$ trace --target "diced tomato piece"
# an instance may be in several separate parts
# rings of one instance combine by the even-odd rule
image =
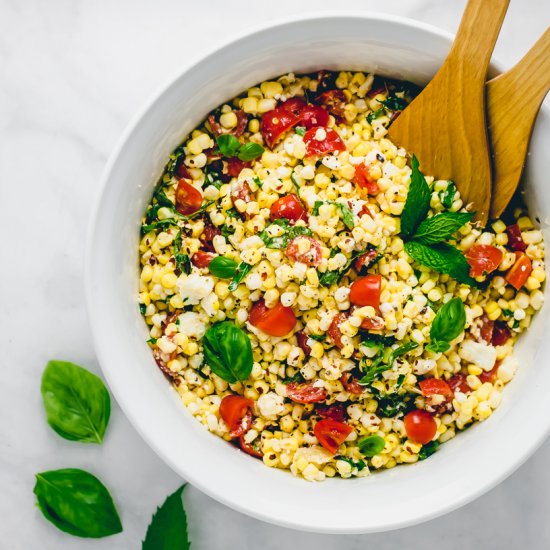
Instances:
[[[517,223],[507,226],[506,230],[508,237],[508,244],[511,249],[516,252],[518,251],[523,252],[526,250],[527,246],[523,239],[521,231]]]
[[[252,325],[269,335],[278,337],[288,335],[296,325],[296,318],[293,310],[289,307],[284,306],[279,302],[272,308],[267,307],[264,300],[262,298],[253,304],[249,314],[249,320]]]
[[[198,211],[202,204],[203,198],[201,193],[184,179],[180,179],[177,187],[175,196],[176,202],[175,206],[177,211],[183,215],[189,215]]]
[[[496,247],[489,245],[475,244],[466,252],[465,256],[471,268],[470,273],[471,278],[489,274],[496,270],[500,264],[503,258],[503,252]]]
[[[238,177],[243,169],[251,166],[251,162],[247,162],[243,161],[236,157],[232,157],[227,160],[227,168],[226,170],[228,175],[232,177]]]
[[[363,393],[365,389],[357,380],[353,379],[351,373],[347,372],[341,376],[340,381],[346,391],[354,395],[359,395]]]
[[[282,104],[282,105],[274,109],[263,114],[261,124],[261,132],[265,142],[269,148],[273,148],[278,141],[282,138],[284,134],[300,122],[300,116]]]
[[[370,318],[364,318],[360,326],[361,329],[368,330],[381,330],[385,327],[385,323],[383,318],[379,316],[377,316]]]
[[[308,335],[303,331],[297,331],[296,334],[298,346],[303,350],[306,357],[308,357],[311,353],[311,347],[307,344],[308,339]]]
[[[532,263],[529,257],[523,252],[516,252],[516,262],[508,272],[506,276],[506,281],[517,290],[519,290],[524,286],[532,271]]]
[[[201,240],[203,249],[208,252],[214,252],[215,250],[213,243],[214,236],[221,235],[221,230],[210,222],[210,218],[206,215],[204,229],[202,233],[199,238]]]
[[[241,436],[250,429],[252,422],[252,410],[253,402],[239,395],[227,395],[222,400],[219,409],[220,415],[230,430],[230,437],[235,438]]]
[[[491,344],[492,342],[494,326],[494,322],[492,321],[484,314],[481,319],[480,333],[480,337],[485,343]]]
[[[280,198],[272,204],[270,211],[270,219],[273,220],[281,218],[285,218],[292,222],[295,222],[301,220],[307,221],[308,218],[306,209],[296,194],[289,194]]]
[[[364,216],[362,215],[367,215],[372,219],[373,219],[373,215],[367,204],[364,204],[361,209],[359,213],[359,217]]]
[[[303,404],[315,403],[326,400],[327,394],[325,388],[316,386],[313,384],[300,384],[292,382],[292,383],[287,384],[286,388],[287,396],[293,401]]]
[[[242,135],[246,129],[248,122],[248,116],[243,110],[239,109],[240,110],[233,111],[237,118],[237,125],[233,129],[231,133],[238,137]]]
[[[358,273],[367,269],[371,266],[373,261],[377,258],[378,252],[373,248],[357,258],[354,263],[354,267]]]
[[[317,422],[314,428],[314,433],[320,444],[327,450],[333,454],[337,452],[339,447],[353,430],[348,424],[330,419],[324,419]]]
[[[262,458],[263,454],[258,446],[252,446],[254,444],[246,443],[244,434],[239,437],[239,445],[242,451],[256,458]]]
[[[323,156],[332,152],[341,152],[346,150],[344,143],[336,131],[330,128],[314,127],[305,132],[304,141],[306,144],[306,156]],[[317,139],[317,134],[318,130],[321,135],[325,136],[321,139]]]
[[[196,267],[201,268],[207,268],[210,263],[216,256],[216,254],[199,250],[191,257],[191,261]]]
[[[340,422],[344,422],[347,418],[347,413],[345,405],[342,403],[335,403],[331,405],[320,404],[316,405],[315,410],[317,414],[323,418],[331,419]]]
[[[404,418],[405,431],[408,437],[412,440],[424,445],[432,440],[436,433],[437,429],[437,425],[431,414],[426,411],[418,409],[415,409],[407,414]]]
[[[322,257],[321,246],[319,242],[313,238],[305,235],[301,235],[292,239],[289,243],[286,249],[286,255],[295,262],[300,262],[310,266],[317,266],[321,263]]]
[[[234,200],[238,199],[242,200],[246,203],[252,202],[252,190],[247,182],[243,182],[237,186],[232,189],[231,194]]]
[[[308,130],[314,127],[327,127],[329,120],[329,113],[323,107],[315,105],[307,105],[302,109],[301,114],[301,123]]]
[[[332,114],[339,119],[344,116],[344,110],[346,102],[346,97],[343,90],[333,89],[322,93],[316,97],[316,102],[322,105]]]
[[[349,297],[352,304],[359,306],[371,306],[378,311],[380,306],[380,298],[382,277],[376,273],[375,275],[367,275],[356,280],[351,284]]]
[[[340,327],[341,323],[342,323],[347,319],[349,314],[345,312],[340,312],[335,315],[327,332],[331,340],[334,345],[341,349],[343,345],[341,338],[342,338],[342,333]]]
[[[498,321],[495,323],[491,342],[493,346],[501,346],[505,344],[511,336],[511,331],[509,327],[505,323]]]
[[[490,371],[486,371],[484,370],[479,376],[479,378],[482,383],[489,382],[493,383],[495,380],[498,373],[498,370],[500,366],[501,361],[497,361],[494,367]]]
[[[419,382],[420,389],[425,397],[429,397],[435,395],[440,395],[444,397],[448,401],[452,400],[454,395],[452,390],[448,383],[442,379],[432,378],[427,378]]]
[[[184,156],[182,155],[178,158],[177,162],[176,167],[174,172],[177,177],[181,179],[181,178],[185,179],[192,180],[192,177],[188,169],[184,163]]]
[[[374,195],[378,193],[380,189],[376,180],[371,176],[369,167],[364,163],[355,166],[355,172],[354,176],[352,180],[356,185],[367,190],[368,194]]]
[[[460,373],[454,375],[449,379],[448,384],[451,389],[452,389],[453,393],[460,392],[465,394],[470,392],[471,390],[467,382],[467,375]]]

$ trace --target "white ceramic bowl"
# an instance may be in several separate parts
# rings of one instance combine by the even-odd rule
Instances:
[[[179,75],[135,118],[113,154],[104,173],[101,192],[90,227],[87,255],[87,299],[97,354],[108,382],[122,409],[150,446],[177,472],[207,494],[237,510],[279,525],[318,532],[357,533],[387,530],[420,522],[450,511],[484,493],[516,469],[543,442],[550,425],[550,398],[549,339],[541,340],[542,331],[548,330],[543,310],[516,347],[521,367],[513,382],[505,389],[502,404],[492,417],[448,442],[430,459],[414,465],[405,465],[364,478],[308,483],[282,470],[268,468],[210,433],[192,417],[158,369],[145,342],[148,333],[137,306],[138,278],[137,252],[140,220],[169,154],[209,111],[257,82],[291,71],[306,72],[323,68],[364,70],[425,84],[437,70],[448,51],[453,37],[432,27],[411,20],[365,13],[336,14],[305,16],[257,30],[225,45]],[[550,121],[549,113],[541,113],[534,132],[526,178],[530,211],[542,220],[546,238],[550,242],[547,222],[550,209],[550,187],[546,185]]]

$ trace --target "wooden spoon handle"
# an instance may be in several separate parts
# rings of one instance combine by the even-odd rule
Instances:
[[[543,99],[550,89],[550,27],[519,62],[505,73],[498,76],[487,83],[487,109],[493,156],[493,199],[491,207],[491,217],[499,217],[506,207],[514,194],[519,183],[524,164],[531,132]]]

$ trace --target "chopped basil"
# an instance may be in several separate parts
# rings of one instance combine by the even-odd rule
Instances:
[[[139,304],[140,313],[143,315],[145,315],[146,311],[146,305],[142,303]]]
[[[326,340],[326,334],[317,335],[315,334],[308,334],[307,336],[312,339],[318,341],[322,342]]]
[[[366,466],[365,462],[362,460],[358,460],[356,461],[349,457],[342,456],[338,456],[334,459],[343,461],[347,463],[353,468],[357,468],[358,471],[362,471]]]
[[[295,133],[301,136],[304,136],[306,132],[306,128],[302,126],[296,126],[295,129]]]
[[[453,181],[449,180],[448,184],[446,189],[440,192],[440,199],[443,206],[448,209],[452,207],[457,190],[457,188]]]
[[[395,96],[390,96],[385,100],[379,102],[387,109],[394,112],[397,111],[401,111],[406,108],[408,104],[407,100],[401,97]]]
[[[368,365],[366,360],[361,361],[366,368],[364,369],[365,374],[358,382],[363,385],[371,385],[380,374],[392,368],[396,359],[401,356],[418,347],[417,343],[411,341],[394,349],[386,348],[384,354],[378,356]]]
[[[381,117],[385,115],[385,108],[381,108],[368,114],[366,118],[367,121],[370,125],[376,119]]]
[[[435,453],[438,449],[440,445],[441,444],[437,441],[430,441],[430,442],[424,445],[423,445],[418,454],[418,459],[420,460],[424,460]]]
[[[191,271],[191,264],[189,256],[186,253],[182,252],[182,240],[181,229],[177,234],[174,240],[174,259],[176,264],[176,268],[180,270],[182,273],[189,274]]]
[[[238,211],[234,208],[229,208],[229,209],[225,211],[226,218],[227,217],[238,219],[241,217]]]
[[[142,225],[141,230],[141,234],[144,235],[154,230],[159,229],[165,229],[171,226],[178,226],[178,222],[173,218],[168,218],[166,219],[160,220],[153,222],[149,224]]]
[[[255,159],[261,156],[264,152],[264,148],[259,144],[253,142],[249,142],[242,145],[238,153],[238,159],[245,161],[250,161]]]
[[[311,237],[312,233],[308,227],[300,225],[291,225],[288,219],[284,218],[280,218],[275,220],[265,229],[259,234],[260,238],[264,241],[266,247],[272,249],[281,249],[286,248],[291,240],[298,236],[306,235]],[[274,237],[269,236],[268,228],[272,226],[278,226],[283,228],[284,232],[282,235]]]
[[[249,273],[253,266],[244,262],[240,262],[237,267],[236,272],[233,279],[228,287],[229,291],[233,292],[237,289],[238,285],[245,277]]]
[[[258,188],[262,188],[263,184],[259,177],[255,176],[252,178],[254,182],[258,187]]]
[[[319,209],[321,205],[326,204],[331,204],[335,206],[340,212],[342,220],[345,226],[349,229],[353,229],[355,225],[354,222],[354,216],[352,211],[346,204],[339,202],[329,200],[327,201],[315,201],[314,206],[312,210],[312,215],[317,216],[319,213]]]
[[[395,393],[384,395],[376,398],[378,402],[378,407],[376,412],[377,416],[390,418],[394,417],[403,412],[407,409],[407,404],[404,400],[405,396]]]

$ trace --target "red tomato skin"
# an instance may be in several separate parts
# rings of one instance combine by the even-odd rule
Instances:
[[[378,255],[378,252],[374,249],[368,251],[364,254],[360,256],[355,260],[354,265],[355,270],[360,274],[362,270],[363,271],[369,268]]]
[[[297,342],[298,346],[303,350],[306,357],[309,357],[311,353],[311,347],[307,344],[308,336],[304,331],[298,331],[296,332]]]
[[[532,264],[530,258],[523,252],[516,252],[516,262],[508,272],[506,276],[507,282],[517,290],[519,291],[527,281],[532,271]]]
[[[489,382],[493,383],[495,380],[498,373],[498,370],[500,366],[501,361],[497,361],[494,367],[489,371],[483,371],[479,376],[479,378],[482,383]]]
[[[308,130],[314,127],[327,127],[329,120],[329,114],[326,109],[320,106],[314,105],[308,105],[303,108],[301,115],[301,124]]]
[[[286,387],[287,395],[292,401],[303,404],[316,403],[326,400],[327,394],[325,388],[315,386],[312,384],[302,384],[291,382]]]
[[[205,226],[203,232],[199,238],[201,240],[203,249],[208,252],[214,252],[213,238],[218,235],[221,235],[221,230],[210,222],[210,218],[206,216],[205,222]]]
[[[177,165],[176,164],[175,174],[178,178],[192,180],[192,177],[188,170],[183,161],[183,156],[182,156],[178,158]]]
[[[239,445],[241,450],[246,453],[253,457],[262,459],[261,458],[263,457],[263,453],[259,450],[257,450],[244,440],[244,434],[239,436]]]
[[[272,221],[276,219],[285,218],[291,222],[295,222],[299,220],[307,221],[308,218],[306,209],[296,194],[290,194],[282,197],[273,203],[270,210],[270,220]]]
[[[378,311],[380,306],[381,283],[382,277],[376,274],[377,275],[367,275],[356,280],[352,284],[350,288],[350,302],[357,306],[371,306]]]
[[[301,114],[306,106],[306,103],[304,99],[300,97],[292,97],[281,103],[277,107],[286,112],[292,113],[296,115],[301,115]]]
[[[191,261],[193,265],[199,268],[207,268],[210,263],[216,256],[216,254],[199,250],[191,257]]]
[[[376,331],[381,330],[385,327],[385,323],[382,317],[376,316],[377,317],[363,319],[362,324],[361,322],[360,328],[366,330],[372,330]]]
[[[247,162],[243,161],[236,157],[232,157],[227,160],[227,174],[232,177],[238,177],[241,171],[245,168],[251,166],[251,162]]]
[[[336,131],[330,128],[313,127],[306,132],[304,136],[304,141],[306,144],[306,156],[323,156],[332,152],[342,152],[346,150],[344,143]],[[320,128],[326,133],[326,137],[322,140],[317,140],[315,136],[319,128]]]
[[[353,379],[351,373],[347,372],[341,376],[340,381],[346,391],[354,395],[358,395],[362,394],[365,388],[360,384],[357,380]]]
[[[481,319],[480,336],[481,340],[491,345],[492,341],[494,328],[494,322],[492,321],[484,314]]]
[[[471,268],[470,273],[471,278],[489,274],[496,270],[502,261],[503,256],[503,252],[499,249],[491,245],[474,244],[466,253],[465,256]]]
[[[190,215],[198,211],[202,204],[203,198],[201,193],[184,179],[180,179],[177,188],[176,187],[175,204],[176,210],[183,215]]]
[[[241,436],[250,429],[252,422],[252,414],[251,409],[254,403],[250,400],[238,395],[227,395],[221,401],[219,409],[220,415],[230,430],[230,437],[235,438]]]
[[[449,379],[448,384],[451,389],[453,393],[460,392],[465,394],[470,392],[472,390],[467,383],[467,375],[460,373],[454,375]]]
[[[526,250],[527,246],[523,239],[521,231],[517,223],[507,226],[506,230],[508,237],[508,245],[512,250],[516,252],[518,251],[523,252]]]
[[[432,440],[436,433],[437,429],[437,425],[432,416],[427,411],[416,409],[407,414],[404,418],[405,430],[408,437],[412,440],[422,444],[427,444]]]
[[[344,312],[341,312],[335,315],[327,332],[333,344],[337,347],[341,349],[343,345],[341,338],[342,338],[342,333],[339,327],[341,323],[345,321],[348,317],[348,313]]]
[[[237,118],[237,124],[231,133],[238,137],[242,135],[246,129],[248,122],[248,116],[243,110],[239,109],[240,110],[233,111]]]
[[[303,263],[309,266],[317,266],[321,263],[322,257],[321,246],[318,241],[308,236],[298,236],[290,241],[286,249],[286,255],[294,261]],[[309,241],[310,247],[308,251],[304,253],[299,251],[299,242],[304,239]]]
[[[215,115],[209,115],[207,119],[209,125],[215,137],[219,136],[223,133],[214,116]]]
[[[354,176],[352,180],[358,186],[367,190],[368,194],[374,195],[377,194],[380,190],[376,180],[370,175],[369,167],[363,163],[356,166]]]
[[[320,444],[327,450],[333,454],[337,452],[339,447],[353,430],[354,429],[342,422],[340,422],[330,419],[324,419],[317,422],[314,428],[314,433]]]
[[[346,101],[346,97],[343,90],[333,89],[324,92],[317,96],[316,102],[322,105],[332,114],[338,119],[342,118],[344,115],[344,109]]]
[[[342,403],[335,403],[331,405],[320,404],[316,405],[315,410],[316,413],[323,418],[330,419],[340,422],[344,422],[347,418],[347,413],[345,405]]]
[[[446,381],[440,379],[434,378],[427,378],[419,382],[419,386],[422,392],[425,397],[429,397],[435,395],[441,395],[448,401],[452,400],[454,395],[452,389]]]
[[[248,183],[244,182],[235,188],[231,190],[231,195],[234,201],[238,199],[242,200],[246,203],[252,202],[252,191]]]
[[[286,132],[295,126],[300,122],[300,116],[296,114],[288,107],[285,108],[283,103],[282,105],[270,111],[263,114],[261,124],[261,132],[265,142],[269,148],[273,148],[276,143],[281,139]]]
[[[491,342],[493,346],[501,346],[505,344],[511,336],[511,331],[505,323],[497,321],[494,326]]]
[[[249,314],[249,322],[254,326],[267,334],[280,337],[289,334],[296,325],[296,318],[292,308],[283,306],[279,301],[273,308],[267,308],[262,298],[253,304]]]

